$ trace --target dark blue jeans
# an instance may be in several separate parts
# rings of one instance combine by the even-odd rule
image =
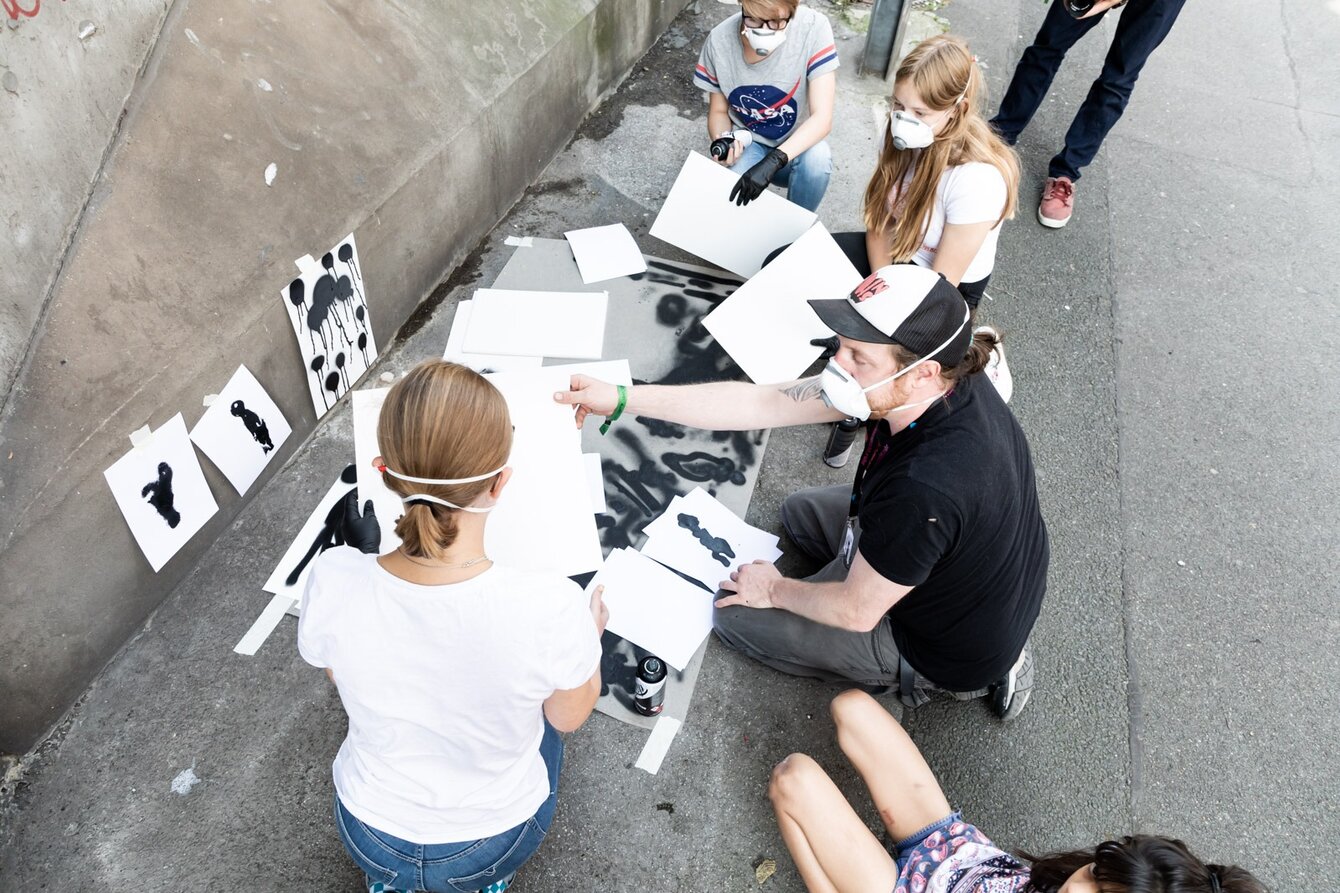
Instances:
[[[1092,161],[1108,132],[1121,117],[1145,61],[1169,33],[1186,0],[1130,0],[1119,12],[1120,18],[1102,70],[1079,109],[1065,137],[1065,148],[1049,162],[1049,176],[1079,180],[1081,169]],[[990,123],[1007,142],[1013,145],[1042,102],[1067,51],[1108,13],[1078,20],[1066,12],[1060,0],[1054,0],[1033,43],[1024,51],[998,112]]]
[[[425,845],[405,840],[375,829],[353,816],[335,795],[335,818],[340,837],[350,856],[367,877],[369,890],[379,883],[388,891],[433,891],[437,893],[471,893],[482,890],[499,881],[507,881],[539,848],[552,822],[556,807],[556,795],[563,754],[563,740],[546,720],[540,751],[547,767],[550,795],[532,817],[514,828],[489,838],[457,843]]]

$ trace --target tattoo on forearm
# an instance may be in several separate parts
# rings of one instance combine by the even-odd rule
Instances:
[[[815,376],[798,382],[788,387],[779,390],[798,403],[818,398],[822,390],[819,376]]]

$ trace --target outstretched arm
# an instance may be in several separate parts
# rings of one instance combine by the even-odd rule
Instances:
[[[679,386],[637,385],[626,389],[628,396],[624,413],[649,417],[710,430],[750,430],[839,420],[845,416],[822,402],[817,377],[778,385],[759,385],[742,382],[719,382]],[[575,406],[578,428],[592,412],[600,417],[612,414],[617,404],[617,391],[614,385],[582,375],[574,375],[568,391],[555,393],[554,399],[558,402]]]

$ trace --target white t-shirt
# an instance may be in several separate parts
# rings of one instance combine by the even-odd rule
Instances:
[[[928,268],[933,266],[945,224],[971,224],[999,220],[1008,198],[1007,186],[1003,175],[995,166],[984,162],[969,162],[945,169],[938,182],[936,198],[922,245],[912,259],[914,263]],[[964,283],[976,282],[990,275],[993,270],[1000,228],[998,223],[987,234],[980,248],[960,279]]]
[[[349,732],[333,763],[334,784],[342,802],[355,817],[384,832],[422,845],[468,841],[500,833],[530,818],[549,795],[548,777],[539,749],[544,730],[541,703],[556,690],[577,688],[590,678],[600,663],[601,650],[588,599],[577,585],[564,577],[493,567],[465,583],[433,586],[407,582],[382,569],[375,557],[350,548],[334,548],[316,558],[304,594],[297,641],[301,655],[311,665],[331,669],[349,721]]]

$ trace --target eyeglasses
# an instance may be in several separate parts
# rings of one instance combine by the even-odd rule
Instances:
[[[766,28],[775,31],[780,31],[785,30],[791,19],[790,18],[774,19],[763,19],[747,15],[743,15],[743,24],[748,28],[756,30]]]

